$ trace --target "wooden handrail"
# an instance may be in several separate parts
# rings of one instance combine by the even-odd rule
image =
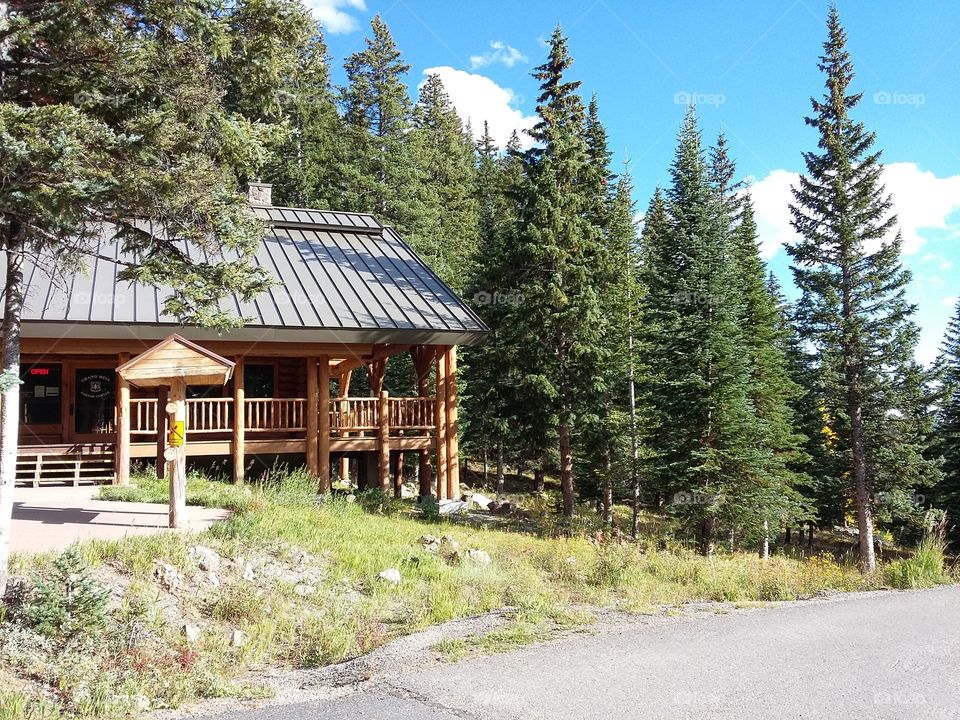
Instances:
[[[247,432],[306,430],[306,398],[246,398],[244,403],[245,407],[245,428]]]
[[[245,428],[247,432],[292,431],[306,431],[307,400],[303,398],[244,398]],[[336,435],[342,432],[366,432],[380,430],[380,397],[339,397],[329,399],[330,433]],[[211,433],[230,432],[233,421],[233,397],[217,397],[213,398],[193,398],[186,401],[187,410],[186,429],[188,433]],[[429,430],[434,428],[435,400],[431,397],[387,397],[387,425],[393,430]],[[136,435],[155,435],[157,431],[157,400],[152,398],[130,399],[130,433]]]

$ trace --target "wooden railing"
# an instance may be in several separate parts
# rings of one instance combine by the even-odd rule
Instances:
[[[306,398],[248,398],[244,400],[245,408],[245,429],[250,432],[269,431],[306,430]]]
[[[435,420],[435,402],[433,398],[427,397],[391,397],[387,399],[388,417],[388,423],[391,428],[401,429],[422,430],[433,429]]]
[[[246,432],[306,431],[307,400],[303,398],[246,398],[244,402],[244,424]],[[380,398],[372,397],[330,398],[330,434],[377,431],[380,427]],[[231,431],[233,424],[233,398],[193,398],[186,401],[186,429],[188,433],[225,433]],[[435,400],[429,397],[391,397],[386,399],[387,425],[394,430],[428,430],[434,427]],[[130,399],[130,433],[136,435],[155,435],[157,431],[157,400],[152,398]]]
[[[130,399],[130,414],[131,416],[130,429],[131,434],[156,434],[157,430],[157,400],[152,398],[144,399]]]
[[[213,433],[229,431],[232,427],[233,421],[233,398],[217,398],[195,398],[186,400],[186,431],[192,433]]]
[[[331,420],[330,424],[331,432],[378,430],[380,421],[379,398],[373,397],[348,397],[344,398],[330,398],[330,410]]]

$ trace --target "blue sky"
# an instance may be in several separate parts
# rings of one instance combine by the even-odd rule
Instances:
[[[764,250],[771,268],[787,283],[790,274],[782,243],[790,237],[787,207],[790,183],[802,168],[801,151],[815,147],[816,134],[803,123],[811,95],[822,93],[823,79],[815,65],[825,34],[825,0],[758,0],[727,2],[585,0],[581,2],[530,0],[523,2],[453,2],[443,0],[306,0],[324,25],[338,83],[343,57],[361,48],[370,18],[380,12],[412,68],[409,80],[414,89],[428,71],[440,73],[458,110],[478,128],[486,117],[501,136],[530,124],[538,88],[529,71],[545,57],[544,40],[558,23],[567,33],[575,63],[570,76],[581,81],[584,95],[596,94],[618,164],[629,158],[641,210],[657,184],[664,184],[685,102],[696,100],[706,140],[725,130],[742,175],[752,180]],[[943,0],[842,0],[838,3],[857,71],[856,89],[865,93],[856,115],[876,132],[905,240],[903,261],[914,273],[911,295],[923,333],[918,358],[932,361],[960,290],[960,46],[960,4]]]

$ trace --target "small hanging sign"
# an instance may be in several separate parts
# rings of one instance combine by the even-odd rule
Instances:
[[[172,447],[179,447],[185,445],[185,435],[184,420],[175,420],[170,422],[170,427],[168,435],[168,445]]]

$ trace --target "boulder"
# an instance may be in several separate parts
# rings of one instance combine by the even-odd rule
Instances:
[[[460,546],[458,541],[449,534],[444,534],[440,539],[438,543],[441,551],[446,552],[456,552]]]
[[[236,628],[232,633],[230,643],[231,647],[237,648],[241,648],[246,645],[249,639],[249,635],[245,632]]]
[[[479,549],[467,549],[466,556],[467,560],[475,564],[483,566],[490,564],[492,560],[490,556],[486,551]]]
[[[490,511],[497,515],[510,515],[513,511],[513,507],[511,503],[507,501],[501,502],[496,501],[490,505]]]
[[[185,624],[183,627],[183,633],[188,642],[195,643],[199,641],[202,632],[200,627],[190,624]]]
[[[161,563],[154,569],[154,575],[164,589],[169,590],[174,590],[180,587],[182,583],[182,579],[177,569],[168,563]]]
[[[218,569],[220,565],[221,559],[220,555],[212,549],[201,545],[197,545],[190,548],[188,552],[188,556],[197,562],[202,570],[213,571]]]
[[[425,535],[420,538],[420,544],[425,551],[435,554],[440,553],[440,544],[437,538],[431,535]]]
[[[317,590],[316,586],[307,584],[298,584],[294,587],[294,591],[297,595],[305,597],[316,594]]]
[[[247,562],[245,565],[244,570],[242,575],[242,579],[249,582],[253,582],[255,579],[255,574],[253,566],[251,563]]]
[[[399,570],[395,568],[388,568],[378,573],[378,579],[387,583],[395,585],[401,582],[402,578]]]
[[[467,512],[469,509],[469,505],[467,502],[460,500],[442,500],[438,505],[438,512],[441,516],[448,515],[455,515]]]
[[[468,497],[468,502],[476,506],[482,510],[488,510],[493,500],[479,493],[473,493]]]

